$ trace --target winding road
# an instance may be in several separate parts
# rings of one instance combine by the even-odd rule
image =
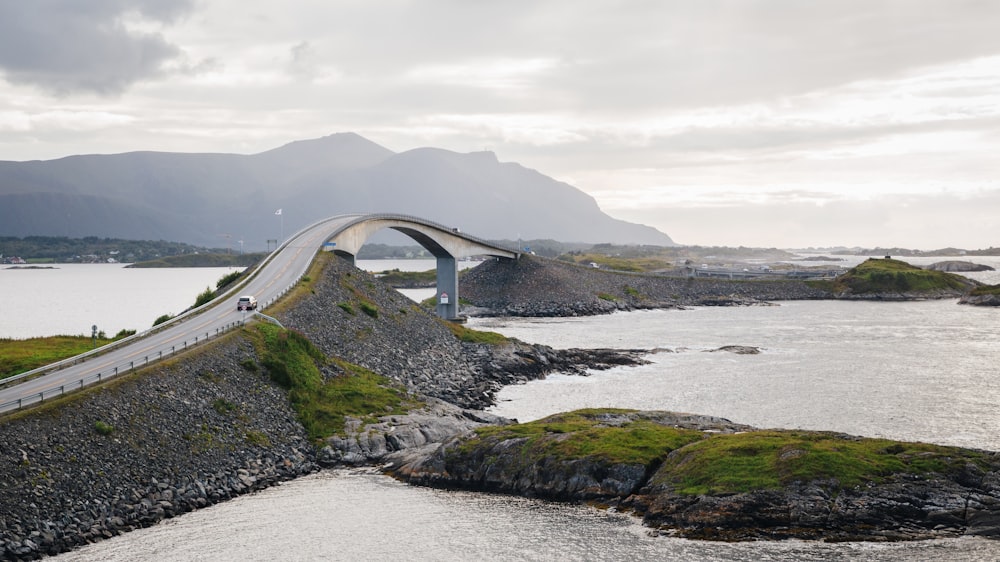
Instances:
[[[226,332],[244,322],[248,314],[236,310],[236,300],[242,293],[256,296],[261,309],[282,295],[302,277],[325,241],[363,215],[341,215],[316,223],[294,235],[265,261],[244,284],[213,300],[195,311],[179,316],[170,322],[84,355],[56,364],[64,366],[33,377],[13,377],[0,391],[0,413],[22,408],[102,380],[112,378],[118,374],[150,363]],[[16,384],[9,384],[18,378],[23,379]]]

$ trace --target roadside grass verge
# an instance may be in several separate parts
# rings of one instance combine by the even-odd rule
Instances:
[[[23,339],[0,339],[0,379],[6,378],[92,350],[94,346],[92,337],[82,336],[64,336],[58,336]],[[97,338],[97,347],[101,347],[117,339]]]

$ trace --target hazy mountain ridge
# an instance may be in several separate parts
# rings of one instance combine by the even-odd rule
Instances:
[[[355,134],[343,133],[312,140],[297,141],[257,154],[135,152],[107,155],[78,155],[48,161],[0,162],[0,236],[44,235],[77,237],[92,236],[137,239],[164,239],[216,247],[222,238],[244,239],[248,249],[264,248],[267,240],[289,235],[308,224],[331,215],[355,212],[402,212],[457,226],[482,237],[499,239],[548,238],[566,241],[673,245],[671,238],[652,228],[615,219],[602,212],[593,198],[573,187],[515,163],[500,163],[492,152],[458,153],[436,148],[422,148],[396,153]]]

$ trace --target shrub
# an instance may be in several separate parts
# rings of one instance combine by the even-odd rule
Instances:
[[[169,314],[163,314],[154,320],[153,325],[154,327],[158,325],[168,321],[173,318],[173,316]]]
[[[135,334],[137,330],[122,329],[115,335],[114,339],[121,339]]]
[[[103,421],[99,420],[95,422],[95,429],[98,434],[103,435],[109,435],[114,432],[115,428],[111,425]]]
[[[336,305],[341,309],[352,316],[356,314],[351,304],[347,302],[341,302]]]
[[[236,405],[222,398],[217,398],[212,404],[213,409],[218,413],[224,415],[233,411],[236,409]]]
[[[376,305],[370,302],[362,301],[360,304],[360,308],[364,313],[373,318],[377,318],[379,313]]]
[[[221,290],[222,288],[227,286],[232,283],[243,273],[239,271],[235,271],[225,275],[218,280],[216,286],[217,290]]]
[[[207,287],[206,290],[199,294],[196,299],[194,306],[195,309],[209,302],[214,298],[215,294],[211,289],[212,288]]]

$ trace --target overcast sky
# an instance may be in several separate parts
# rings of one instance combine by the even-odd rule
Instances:
[[[610,215],[655,226],[682,244],[796,247],[837,245],[982,248],[1000,245],[1000,0],[651,0],[645,1],[445,0],[0,0],[0,160],[51,159],[69,155],[140,150],[255,153],[293,141],[352,131],[397,152],[430,145],[462,152],[493,150],[501,161],[514,161],[583,189]]]

